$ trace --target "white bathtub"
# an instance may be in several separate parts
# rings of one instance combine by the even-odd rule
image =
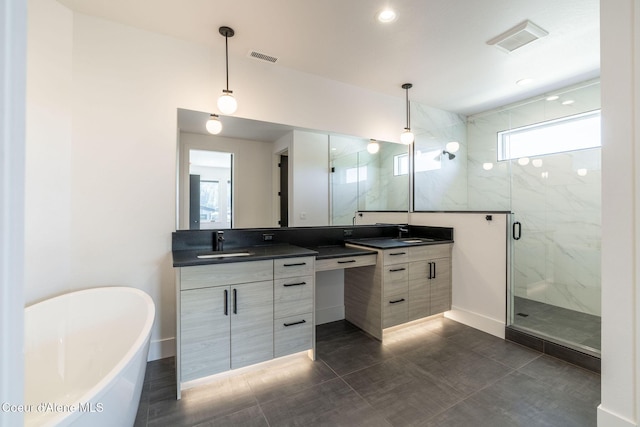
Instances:
[[[104,287],[68,293],[27,307],[25,313],[25,426],[130,426],[134,423],[140,398],[147,360],[150,334],[155,315],[155,307],[151,298],[145,293],[137,289],[124,287]]]

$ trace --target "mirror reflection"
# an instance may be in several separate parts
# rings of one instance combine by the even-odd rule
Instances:
[[[209,113],[178,109],[178,229],[204,229],[295,226],[351,225],[356,211],[409,211],[409,147],[404,145],[335,134],[324,131],[303,129],[285,125],[227,116],[220,118],[223,130],[215,136],[205,131]]]

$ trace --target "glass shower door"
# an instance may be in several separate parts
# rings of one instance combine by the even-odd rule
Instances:
[[[598,355],[600,347],[600,148],[548,155],[530,159],[511,160],[511,200],[512,204],[511,247],[511,279],[509,319],[512,326],[564,345]]]

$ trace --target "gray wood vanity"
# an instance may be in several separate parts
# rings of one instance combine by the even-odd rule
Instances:
[[[315,359],[315,272],[340,269],[345,271],[344,291],[346,319],[381,341],[384,329],[449,310],[451,305],[451,261],[452,233],[450,239],[403,240],[387,237],[345,240],[339,245],[302,247],[288,244],[244,246],[235,250],[203,254],[203,249],[176,250],[175,240],[173,253],[176,270],[177,329],[176,338],[177,399],[182,390],[207,379],[211,376],[291,354],[307,351],[310,358]]]

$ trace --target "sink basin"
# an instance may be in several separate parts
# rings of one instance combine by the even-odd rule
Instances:
[[[197,255],[198,260],[199,259],[216,259],[223,258],[238,257],[242,257],[252,255],[248,252],[230,252],[228,253],[214,253]]]
[[[405,243],[418,243],[431,242],[435,241],[435,239],[427,238],[408,238],[404,239],[395,239]]]

